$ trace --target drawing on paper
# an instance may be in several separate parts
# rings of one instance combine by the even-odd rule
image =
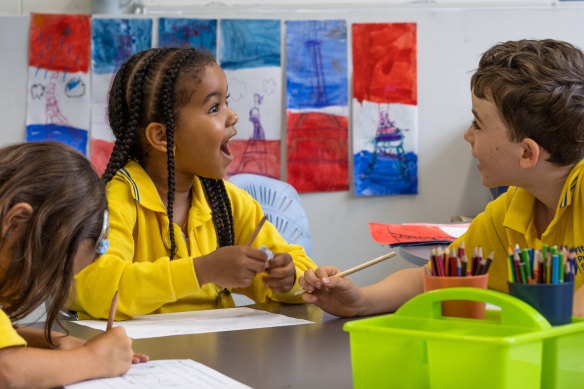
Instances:
[[[416,23],[381,23],[379,24],[353,24],[353,92],[353,132],[354,186],[356,195],[368,195],[417,194],[417,68]]]
[[[158,47],[191,47],[202,50],[207,50],[213,53],[213,55],[216,59],[217,35],[217,19],[198,19],[176,18],[159,18],[158,43]]]
[[[85,155],[87,151],[90,103],[85,89],[88,84],[90,53],[90,16],[81,15],[31,14],[30,24],[28,95],[26,141],[58,141],[74,147]]]
[[[92,24],[92,58],[93,86],[91,96],[92,122],[91,145],[91,159],[97,172],[103,174],[112,151],[115,139],[109,125],[107,114],[107,101],[112,82],[115,74],[125,60],[137,52],[151,48],[152,44],[152,19],[109,19],[95,18]]]
[[[287,169],[288,182],[301,192],[348,190],[348,135],[346,29],[345,21],[335,20],[327,21],[288,21],[286,38],[287,50]]]
[[[247,173],[263,175],[280,179],[281,111],[281,99],[280,20],[266,20],[226,19],[221,21],[221,65],[225,72],[228,81],[230,98],[229,103],[231,109],[239,115],[239,120],[236,126],[238,133],[230,142],[230,149],[234,156],[234,160],[227,170],[226,179],[234,174]]]

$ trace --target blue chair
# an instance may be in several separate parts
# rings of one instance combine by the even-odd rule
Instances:
[[[285,182],[265,176],[244,173],[231,176],[228,181],[249,193],[260,205],[264,213],[282,236],[288,243],[297,244],[303,247],[309,256],[311,252],[311,237],[308,220],[299,196],[295,188],[291,185]]]

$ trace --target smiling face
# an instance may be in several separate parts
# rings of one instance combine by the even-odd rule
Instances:
[[[223,71],[217,64],[213,63],[205,68],[199,83],[193,82],[193,86],[195,90],[187,104],[180,109],[176,123],[175,142],[176,147],[175,156],[175,170],[176,174],[196,175],[208,178],[219,179],[223,178],[229,165],[233,159],[228,143],[230,139],[237,133],[235,126],[238,120],[238,115],[228,107],[227,79]]]
[[[505,185],[516,185],[516,175],[518,171],[520,158],[522,151],[520,142],[515,142],[510,139],[507,126],[502,119],[496,105],[490,98],[484,99],[476,97],[473,92],[472,99],[472,109],[474,120],[464,135],[465,140],[471,144],[473,156],[479,160],[478,168],[481,174],[483,185],[492,188]]]

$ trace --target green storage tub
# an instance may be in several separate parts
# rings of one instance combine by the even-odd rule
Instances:
[[[584,388],[584,318],[574,318],[571,324],[552,327],[542,315],[525,302],[503,293],[475,288],[449,288],[424,293],[415,297],[406,303],[394,314],[358,320],[345,323],[344,330],[350,333],[351,352],[354,388],[360,388],[453,389],[458,388],[491,389]],[[498,306],[501,310],[487,310],[486,320],[462,318],[443,317],[441,313],[441,303],[448,300],[466,300],[483,302]]]

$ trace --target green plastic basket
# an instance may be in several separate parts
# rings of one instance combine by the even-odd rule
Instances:
[[[584,388],[584,319],[574,318],[572,324],[552,327],[543,316],[528,304],[511,296],[493,291],[474,288],[449,288],[429,292],[419,295],[407,302],[394,314],[353,321],[345,323],[344,330],[350,333],[351,352],[354,388],[382,387],[387,388],[431,388],[435,389],[474,388],[496,389]],[[465,300],[485,302],[500,307],[500,310],[487,310],[486,320],[462,318],[443,317],[441,313],[441,302],[450,300]]]

